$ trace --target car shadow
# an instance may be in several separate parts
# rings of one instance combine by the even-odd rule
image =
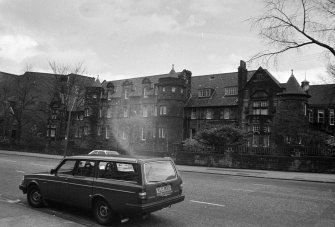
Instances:
[[[94,227],[102,226],[95,221],[91,210],[85,209],[54,202],[48,202],[45,207],[41,208],[31,208],[26,201],[21,203],[23,205],[31,209],[34,209],[54,216],[74,222],[82,225]],[[174,224],[173,222],[162,215],[159,215],[159,211],[152,214],[146,215],[145,217],[140,216],[125,218],[121,220],[117,223],[110,226],[124,227],[143,226],[170,226]]]

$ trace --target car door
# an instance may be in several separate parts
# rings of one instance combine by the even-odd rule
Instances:
[[[90,203],[90,196],[92,195],[93,179],[93,178],[95,174],[95,161],[87,160],[78,160],[76,166],[76,168],[73,175],[68,177],[67,184],[68,184],[67,191],[67,203],[69,203],[76,206],[85,207],[89,207]]]
[[[76,160],[72,160],[66,159],[61,163],[57,169],[53,178],[49,180],[47,189],[48,191],[46,198],[49,199],[56,201],[63,202],[67,200],[66,196],[68,189],[67,190],[68,184],[68,179],[73,176],[73,175],[75,168]]]

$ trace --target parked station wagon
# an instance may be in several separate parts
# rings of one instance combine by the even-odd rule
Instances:
[[[60,202],[91,209],[97,222],[104,225],[107,225],[122,218],[137,215],[145,215],[185,200],[182,189],[182,180],[172,159],[167,157],[165,158],[150,158],[121,156],[98,156],[86,155],[84,156],[71,156],[62,160],[58,166],[49,173],[31,174],[25,175],[23,180],[19,187],[27,197],[28,202],[33,208],[42,207],[47,200]]]

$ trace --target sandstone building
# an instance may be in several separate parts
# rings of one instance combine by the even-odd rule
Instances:
[[[49,96],[43,101],[48,107],[43,137],[50,141],[62,141],[66,135],[66,127],[64,119],[71,113],[71,122],[68,141],[70,146],[94,149],[101,148],[106,149],[123,150],[129,152],[168,152],[174,150],[174,145],[180,143],[187,138],[192,138],[201,128],[212,125],[233,124],[252,134],[247,145],[255,147],[270,147],[285,143],[298,144],[304,145],[309,143],[308,136],[312,130],[322,132],[330,136],[334,135],[335,84],[317,85],[310,85],[306,80],[299,84],[293,74],[289,76],[287,83],[279,83],[275,77],[266,69],[260,68],[251,71],[247,70],[245,62],[241,61],[237,72],[195,76],[189,71],[175,72],[174,67],[166,74],[102,82],[93,78],[71,75],[82,79],[84,89],[76,93],[82,94],[82,103],[71,110],[70,105],[64,105],[64,89],[57,92],[45,91]],[[10,106],[1,113],[0,125],[3,136],[11,136],[12,132],[6,132],[9,128],[4,129],[5,125],[4,113],[8,113]],[[36,77],[47,78],[47,74],[30,73]],[[63,86],[67,85],[69,76],[64,75]],[[0,78],[0,85],[6,80]],[[67,98],[72,101],[80,98]]]

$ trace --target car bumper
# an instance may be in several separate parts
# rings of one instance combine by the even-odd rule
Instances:
[[[21,184],[20,183],[19,188],[24,194],[27,193],[27,189],[25,185]]]
[[[134,214],[142,214],[149,213],[168,207],[179,202],[181,202],[185,199],[185,195],[178,195],[164,200],[146,204],[127,204],[129,211]]]

